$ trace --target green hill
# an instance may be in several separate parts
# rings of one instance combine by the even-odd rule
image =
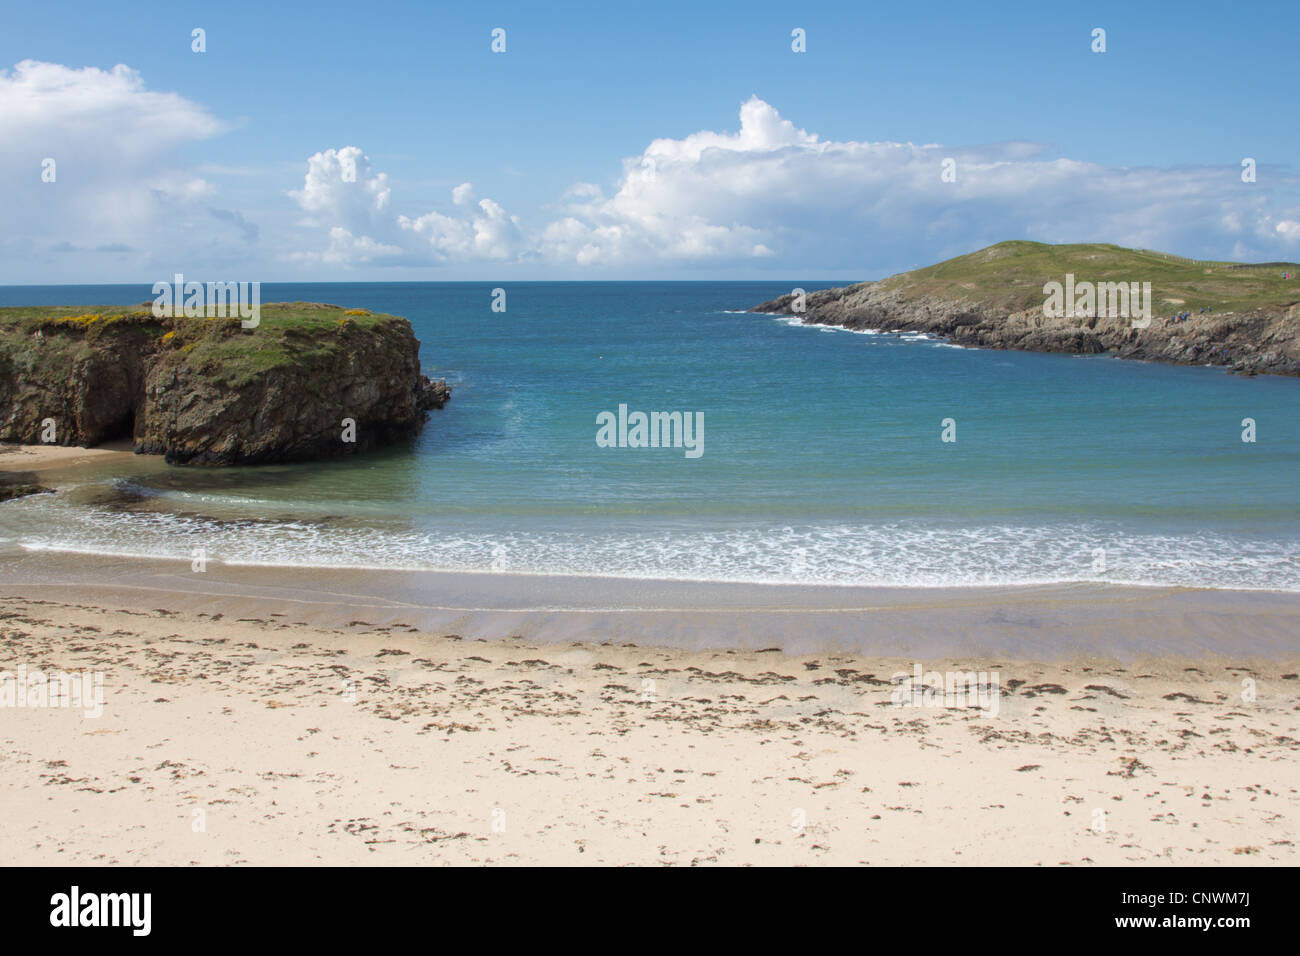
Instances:
[[[982,301],[1012,312],[1042,306],[1044,282],[1062,281],[1069,272],[1079,281],[1106,282],[1152,282],[1153,316],[1188,310],[1240,311],[1273,307],[1288,307],[1300,301],[1300,263],[1248,264],[1191,260],[1159,252],[1132,249],[1110,244],[1049,244],[1019,240],[1004,242],[918,270],[889,277],[882,284],[889,288],[906,288],[915,293],[948,298],[978,297]]]
[[[859,330],[926,332],[972,347],[1079,353],[1110,352],[1120,357],[1200,365],[1221,365],[1243,373],[1300,374],[1300,263],[1248,264],[1192,260],[1148,250],[1136,250],[1108,244],[1051,244],[1010,240],[951,260],[876,281],[809,293],[799,299],[793,292],[751,308],[755,312],[800,316],[806,324],[834,325]],[[1112,312],[1090,305],[1073,314],[1048,312],[1047,283],[1065,284],[1069,275],[1075,284],[1117,283],[1129,288],[1150,283],[1149,315],[1137,308]]]

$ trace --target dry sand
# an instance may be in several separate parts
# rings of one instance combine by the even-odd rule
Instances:
[[[129,439],[117,442],[112,442],[93,448],[70,446],[0,444],[0,472],[31,472],[37,475],[85,464],[97,464],[133,457]]]
[[[609,645],[596,630],[585,641],[479,640],[421,629],[401,619],[306,622],[305,605],[223,596],[220,611],[201,610],[158,591],[93,602],[51,588],[34,597],[13,585],[0,586],[0,666],[103,672],[106,707],[98,719],[70,709],[0,708],[0,844],[14,864],[724,864],[1294,864],[1300,812],[1300,689],[1295,658],[1197,655],[1121,661],[1083,656],[1045,662],[996,657],[920,660],[925,669],[998,672],[999,710],[896,707],[889,675],[912,669],[914,658]],[[1255,680],[1256,698],[1242,697],[1245,678]]]

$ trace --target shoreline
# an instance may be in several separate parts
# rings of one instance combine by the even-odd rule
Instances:
[[[68,482],[75,482],[86,474],[101,471],[106,467],[125,470],[148,466],[151,460],[161,461],[161,456],[134,454],[131,439],[122,439],[87,448],[81,446],[0,444],[0,501],[59,491],[58,486]]]
[[[1228,591],[1090,584],[960,588],[895,588],[689,582],[470,572],[392,572],[208,564],[202,573],[184,561],[106,557],[41,551],[9,553],[0,563],[0,597],[92,602],[123,609],[153,604],[178,610],[229,615],[240,609],[282,614],[311,626],[338,628],[357,620],[375,626],[400,622],[424,630],[500,640],[522,633],[541,643],[569,642],[596,631],[612,641],[686,650],[777,648],[788,654],[830,652],[875,655],[900,654],[968,656],[993,654],[1027,660],[1062,660],[1083,655],[1125,660],[1153,657],[1287,659],[1300,655],[1300,594],[1274,591]]]
[[[0,443],[0,474],[18,472],[44,476],[85,465],[102,465],[117,460],[161,459],[162,455],[135,455],[130,438],[103,443],[94,447]]]
[[[78,674],[102,682],[102,709],[0,706],[0,798],[16,812],[0,816],[0,837],[16,865],[1000,865],[1029,866],[1296,865],[1300,794],[1293,770],[1300,746],[1300,594],[1093,585],[918,589],[719,584],[481,573],[362,572],[207,564],[7,550],[0,558],[0,673]],[[901,680],[914,674],[979,682],[979,698],[900,696]]]
[[[1183,361],[1136,353],[1127,353],[1121,348],[1108,348],[1093,353],[1069,348],[1026,347],[992,343],[986,341],[960,342],[950,333],[934,331],[928,327],[908,328],[912,320],[903,320],[903,327],[887,329],[864,328],[839,322],[811,319],[805,314],[759,311],[759,307],[744,311],[754,315],[784,320],[799,319],[797,323],[786,323],[812,329],[828,329],[858,334],[900,337],[911,335],[948,347],[975,351],[980,350],[1014,352],[1029,352],[1034,354],[1113,359],[1119,361],[1185,368],[1202,368],[1219,370],[1225,374],[1250,378],[1258,376],[1272,376],[1278,378],[1300,378],[1300,371],[1238,368],[1226,362]]]

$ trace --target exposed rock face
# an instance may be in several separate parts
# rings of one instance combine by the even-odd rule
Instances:
[[[426,376],[421,375],[417,398],[417,405],[421,410],[440,409],[450,399],[451,391],[445,380],[432,381]]]
[[[890,287],[879,281],[807,293],[803,322],[857,329],[902,330],[940,335],[957,344],[987,348],[1074,353],[1112,352],[1119,357],[1187,364],[1220,365],[1237,372],[1300,375],[1300,306],[1224,314],[1193,315],[1181,324],[1156,316],[1146,329],[1136,329],[1128,318],[1046,318],[1041,308],[1011,312],[968,300],[957,300],[910,294],[906,288]],[[751,311],[795,316],[791,294],[755,306]]]
[[[416,436],[432,408],[441,408],[451,394],[445,382],[432,382],[420,372],[417,341],[406,319],[367,315],[364,326],[348,320],[337,306],[310,306],[330,318],[326,331],[265,323],[267,329],[241,330],[236,321],[216,330],[199,328],[205,353],[184,345],[184,324],[141,314],[85,331],[65,322],[26,333],[20,349],[12,332],[0,341],[0,441],[41,444],[46,419],[53,419],[56,444],[89,446],[130,435],[137,453],[160,453],[173,463],[238,464],[299,461],[348,455]],[[353,421],[355,441],[345,441],[345,419]]]

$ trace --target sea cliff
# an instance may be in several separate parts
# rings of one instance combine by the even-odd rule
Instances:
[[[445,381],[432,381],[420,372],[419,343],[406,319],[360,309],[302,302],[264,304],[257,328],[243,328],[238,318],[155,316],[148,307],[21,307],[0,309],[0,442],[93,446],[109,440],[131,438],[135,452],[161,454],[171,463],[229,465],[313,460],[353,454],[416,436],[432,408],[440,408],[451,395]]]

